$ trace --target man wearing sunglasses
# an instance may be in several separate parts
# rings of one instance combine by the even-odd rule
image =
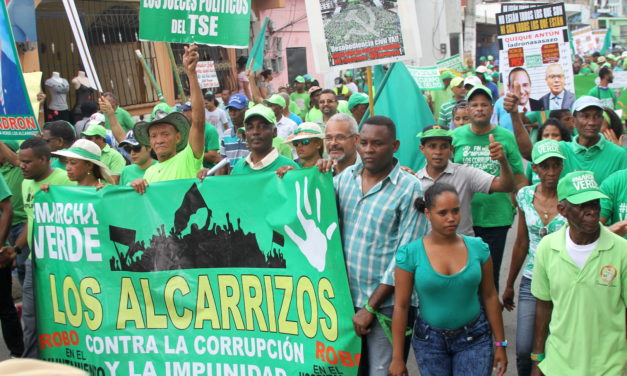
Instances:
[[[323,115],[322,120],[323,126],[322,124],[323,130],[331,117],[337,113],[338,103],[335,92],[330,89],[326,89],[321,91],[320,96],[318,103]]]
[[[120,175],[120,185],[125,185],[129,184],[135,180],[143,177],[147,169],[156,163],[151,154],[151,148],[148,146],[142,146],[134,137],[133,131],[129,131],[126,136],[126,139],[119,143],[119,147],[124,149],[131,158],[133,164],[126,166],[122,171]]]

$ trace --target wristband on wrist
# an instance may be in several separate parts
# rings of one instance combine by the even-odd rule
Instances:
[[[367,311],[373,314],[376,314],[377,313],[367,302],[364,307]]]
[[[501,342],[496,342],[493,344],[497,347],[507,347],[508,345],[508,344],[507,340],[505,340]]]
[[[543,361],[545,358],[545,353],[531,353],[530,356],[530,358],[532,361],[539,362]]]
[[[14,245],[13,248],[16,253],[17,254],[21,254],[22,252],[22,251],[21,247],[20,247],[16,245]]]

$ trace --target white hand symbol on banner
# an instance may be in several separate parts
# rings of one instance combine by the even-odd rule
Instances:
[[[316,188],[316,198],[317,220],[305,218],[301,210],[300,197],[300,182],[295,182],[296,192],[296,213],[300,223],[305,233],[304,239],[297,235],[289,226],[285,225],[284,230],[293,242],[296,244],[312,266],[321,272],[325,269],[326,258],[326,254],[328,247],[327,241],[330,240],[334,232],[337,227],[337,223],[332,223],[326,230],[324,234],[319,227],[321,219],[321,202],[320,191]],[[307,178],[305,177],[303,190],[305,211],[308,216],[312,216],[312,210],[307,191]]]

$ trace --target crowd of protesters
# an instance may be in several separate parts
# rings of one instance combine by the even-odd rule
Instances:
[[[425,94],[436,120],[418,135],[426,163],[417,173],[400,164],[394,155],[400,145],[394,120],[383,116],[368,116],[369,97],[351,70],[336,79],[334,88],[325,88],[310,75],[297,76],[292,84],[273,89],[271,71],[264,70],[258,79],[239,61],[236,91],[201,92],[196,73],[197,46],[186,47],[182,65],[188,78],[191,101],[172,107],[164,103],[157,105],[145,121],[136,122],[131,129],[118,114],[115,96],[110,93],[83,105],[84,118],[73,124],[61,120],[42,124],[42,134],[21,142],[0,142],[0,242],[7,245],[0,250],[0,316],[4,338],[12,357],[38,358],[36,310],[33,287],[33,261],[30,253],[34,195],[52,185],[75,185],[104,189],[116,185],[129,185],[140,195],[159,182],[219,175],[276,172],[278,180],[295,169],[313,167],[333,174],[340,219],[342,243],[355,313],[352,320],[356,334],[362,338],[361,375],[406,375],[408,350],[413,347],[421,375],[504,375],[508,365],[505,347],[515,345],[518,375],[624,375],[627,370],[626,314],[627,292],[627,149],[622,145],[624,124],[603,98],[608,71],[623,69],[619,59],[585,55],[577,69],[601,76],[600,89],[577,98],[569,109],[553,109],[541,115],[526,110],[517,92],[503,93],[494,57],[481,58],[478,67],[469,66],[464,78],[447,71],[441,75],[446,89]],[[509,343],[505,335],[502,308],[509,310],[517,309],[516,338]],[[23,287],[21,324],[11,294],[13,267]],[[518,216],[513,250],[506,250],[506,237]],[[502,266],[503,254],[512,251],[511,264]],[[501,271],[508,276],[505,286],[499,286]],[[519,291],[513,289],[520,274]]]

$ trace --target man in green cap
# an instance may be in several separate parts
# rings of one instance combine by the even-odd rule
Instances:
[[[300,111],[296,114],[304,120],[309,109],[310,101],[309,94],[305,90],[305,79],[301,76],[296,76],[294,83],[295,92],[291,93],[290,98],[293,103],[295,103],[299,110]]]
[[[460,77],[456,77],[451,80],[450,87],[453,94],[453,98],[447,102],[442,105],[439,113],[438,120],[438,124],[444,126],[449,127],[452,119],[452,112],[453,108],[459,101],[464,100],[466,93],[464,86],[464,79]]]
[[[279,94],[273,94],[269,99],[264,100],[264,104],[265,104],[272,109],[275,115],[276,119],[277,136],[286,139],[293,134],[294,130],[297,128],[297,124],[291,119],[283,115],[284,112],[287,106],[284,98]]]
[[[490,158],[490,144],[494,141],[498,141],[503,146],[505,154],[513,172],[516,189],[526,185],[522,160],[513,134],[504,128],[491,123],[493,108],[491,91],[484,86],[476,86],[465,96],[468,103],[467,109],[471,123],[457,128],[453,132],[454,162],[461,164],[466,164],[480,169],[494,176],[499,176],[503,173],[500,163]],[[481,237],[489,246],[494,266],[494,280],[498,291],[498,284],[502,259],[508,230],[514,221],[515,211],[509,193],[496,193],[490,194],[476,193],[472,201],[472,216],[475,235]]]
[[[280,154],[273,145],[273,140],[277,134],[275,113],[270,108],[263,105],[255,105],[246,112],[244,120],[244,124],[248,146],[250,150],[250,154],[244,159],[240,160],[233,168],[231,172],[232,175],[260,172],[273,171],[282,166],[291,165],[298,169],[298,165],[292,160]]]
[[[480,65],[485,65],[486,63],[486,58],[485,56],[481,56],[479,59],[480,63],[479,65],[482,66]]]
[[[156,118],[149,123],[139,123],[135,126],[134,135],[139,143],[145,146],[150,146],[156,155],[158,163],[148,168],[143,178],[136,180],[130,184],[138,193],[143,194],[150,183],[173,180],[194,178],[197,172],[201,169],[205,146],[205,130],[204,99],[197,79],[196,67],[199,59],[198,46],[194,45],[185,46],[185,52],[183,58],[183,65],[189,81],[192,113],[192,123],[182,114],[178,112],[173,112],[169,114],[157,114]]]
[[[627,303],[627,240],[615,234],[600,224],[600,200],[608,198],[599,189],[593,173],[589,171],[578,171],[566,174],[557,185],[558,201],[557,210],[568,221],[561,229],[544,237],[539,244],[535,256],[531,292],[537,299],[533,348],[531,355],[533,366],[532,374],[581,376],[594,375],[625,375],[627,371],[626,311]]]
[[[348,103],[348,109],[358,124],[360,123],[369,106],[369,98],[367,94],[363,93],[355,93],[349,98]]]
[[[116,182],[119,181],[119,176],[122,170],[126,165],[126,161],[121,154],[106,143],[105,139],[107,135],[106,130],[103,126],[96,124],[92,124],[82,134],[84,138],[97,144],[101,150],[101,156],[100,160],[108,167],[111,172],[112,176]]]
[[[451,80],[456,77],[453,73],[448,70],[444,70],[441,74],[441,78],[444,85],[444,89],[440,90],[436,90],[430,91],[431,95],[431,99],[433,104],[433,113],[436,118],[439,114],[442,105],[447,102],[450,101],[453,95],[450,85]]]

